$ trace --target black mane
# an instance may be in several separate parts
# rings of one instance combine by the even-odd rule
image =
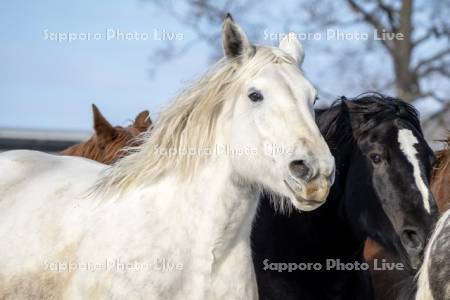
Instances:
[[[320,129],[327,141],[331,142],[332,148],[347,144],[353,139],[358,140],[359,136],[363,135],[378,125],[385,121],[396,119],[400,119],[410,124],[422,135],[418,111],[411,105],[401,100],[378,93],[365,93],[353,98],[341,97],[333,102],[329,108],[317,110],[317,122]],[[353,127],[349,115],[353,118],[358,118],[359,122],[355,122],[357,127]]]
[[[397,255],[406,267],[405,272],[409,273],[408,254],[401,243],[400,237],[385,211],[379,195],[374,178],[383,184],[381,189],[396,192],[394,197],[383,197],[402,209],[396,211],[409,216],[415,225],[427,228],[428,219],[423,219],[416,208],[410,212],[411,200],[417,193],[407,182],[410,178],[401,176],[401,167],[409,166],[407,159],[395,159],[395,168],[386,162],[375,177],[369,155],[369,151],[362,152],[362,147],[371,143],[368,142],[375,132],[383,132],[384,136],[372,143],[384,149],[398,148],[395,128],[401,128],[405,126],[423,136],[420,125],[418,112],[410,105],[401,100],[376,93],[367,93],[352,99],[342,97],[333,102],[329,109],[316,110],[317,123],[335,159],[336,169],[335,182],[331,189],[326,202],[319,208],[306,213],[293,212],[289,215],[276,214],[268,196],[262,196],[252,230],[252,249],[260,299],[373,299],[372,281],[368,270],[328,270],[324,268],[320,270],[301,270],[282,272],[268,268],[268,263],[318,263],[325,267],[329,259],[336,259],[344,263],[364,263],[363,253],[364,242],[368,236]],[[427,168],[431,168],[427,146],[425,140],[421,139],[420,144],[425,149],[420,159]]]

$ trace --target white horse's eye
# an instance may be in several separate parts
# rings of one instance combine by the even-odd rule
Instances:
[[[262,101],[264,99],[263,95],[259,92],[258,91],[255,91],[251,92],[248,96],[251,101],[256,102]]]

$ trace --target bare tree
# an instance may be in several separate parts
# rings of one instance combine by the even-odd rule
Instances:
[[[249,12],[255,4],[255,0],[248,0],[240,1],[230,0],[222,1],[200,0],[182,0],[178,1],[164,0],[142,0],[155,6],[168,14],[174,18],[180,23],[185,26],[195,34],[195,38],[186,42],[185,46],[176,50],[168,44],[152,53],[152,59],[159,61],[161,57],[168,61],[172,58],[183,54],[200,42],[207,43],[212,49],[211,58],[216,59],[220,54],[219,49],[221,37],[221,33],[220,29],[226,14],[232,11],[234,17],[238,17]],[[245,22],[247,32],[251,35],[255,35],[257,31],[257,27],[262,25],[258,22]],[[261,0],[261,4],[267,0]]]
[[[339,70],[346,70],[350,67],[360,67],[351,73],[355,75],[350,80],[353,86],[358,86],[396,93],[398,97],[410,102],[423,97],[431,97],[441,102],[450,101],[448,84],[450,79],[450,5],[449,1],[380,0],[331,0],[313,1],[299,0],[292,6],[286,7],[281,4],[274,5],[260,0],[231,0],[223,1],[201,0],[189,0],[177,1],[175,6],[171,1],[148,1],[167,12],[196,33],[197,38],[217,48],[220,35],[220,25],[225,14],[230,11],[244,24],[251,36],[261,35],[261,29],[272,23],[283,24],[283,29],[292,28],[322,30],[332,27],[345,28],[363,25],[365,30],[372,29],[370,34],[373,38],[363,43],[349,47],[332,48],[328,45],[319,44],[313,45],[315,53],[332,51]],[[387,71],[386,64],[377,64],[373,62],[389,62],[390,67]],[[159,51],[158,55],[170,56],[169,52]],[[432,82],[444,82],[436,87]],[[362,68],[365,60],[371,60]],[[188,42],[185,47],[191,47]],[[184,47],[181,51],[187,51]]]
[[[440,20],[430,20],[425,24],[421,24],[421,31],[424,33],[416,38],[414,32],[419,24],[414,25],[413,20],[414,7],[413,0],[409,0],[397,1],[393,3],[388,3],[382,0],[376,0],[375,8],[370,11],[354,0],[345,0],[352,10],[379,33],[388,32],[400,37],[391,40],[387,39],[380,39],[382,45],[386,50],[393,62],[395,78],[395,88],[398,96],[407,101],[412,101],[418,98],[426,96],[432,96],[441,100],[433,91],[424,91],[421,87],[420,81],[424,78],[434,73],[438,74],[450,79],[450,56],[449,23],[445,22],[447,18]],[[433,39],[447,39],[447,44],[433,54],[414,63],[413,60],[413,53],[424,43]],[[436,8],[434,9],[442,9],[441,4],[446,1],[434,3],[431,1],[427,4]],[[441,16],[434,11],[432,15],[436,17]]]

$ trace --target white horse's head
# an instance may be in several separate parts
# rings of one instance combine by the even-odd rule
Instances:
[[[294,207],[303,210],[312,210],[324,203],[334,177],[334,160],[315,123],[313,105],[316,95],[316,90],[300,71],[299,66],[303,60],[302,46],[294,36],[290,36],[282,41],[279,48],[256,46],[252,45],[241,28],[228,15],[223,26],[223,42],[225,57],[218,66],[178,96],[160,115],[151,133],[144,137],[144,143],[132,154],[119,161],[102,180],[98,188],[108,191],[110,187],[121,190],[134,186],[146,184],[169,173],[179,175],[183,180],[197,175],[199,167],[211,161],[209,155],[182,155],[191,149],[211,149],[220,144],[233,151],[229,159],[232,175],[251,184],[258,185],[290,199]]]
[[[315,122],[313,106],[318,93],[299,68],[303,61],[304,55],[302,46],[295,36],[291,34],[282,40],[278,48],[255,46],[251,44],[243,30],[228,16],[225,20],[223,28],[223,45],[226,58],[240,64],[238,78],[242,79],[234,94],[236,98],[232,110],[232,126],[230,134],[230,144],[235,154],[246,149],[257,149],[249,155],[236,155],[232,157],[232,164],[237,174],[251,181],[258,183],[274,192],[290,199],[295,208],[302,210],[312,210],[324,203],[334,179],[334,159]]]

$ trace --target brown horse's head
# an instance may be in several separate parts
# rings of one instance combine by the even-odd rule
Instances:
[[[133,139],[141,133],[146,131],[151,126],[151,122],[148,111],[143,111],[139,113],[132,124],[128,127],[112,126],[103,116],[94,104],[92,105],[95,134],[86,141],[80,143],[70,147],[61,152],[64,155],[79,156],[91,159],[106,164],[111,164],[118,158],[121,156],[121,150],[126,146],[136,146],[138,142]]]
[[[450,209],[450,133],[446,142],[447,144],[445,149],[441,150],[436,153],[437,161],[433,170],[431,185],[431,188],[437,202],[439,210],[442,213],[448,209]]]

